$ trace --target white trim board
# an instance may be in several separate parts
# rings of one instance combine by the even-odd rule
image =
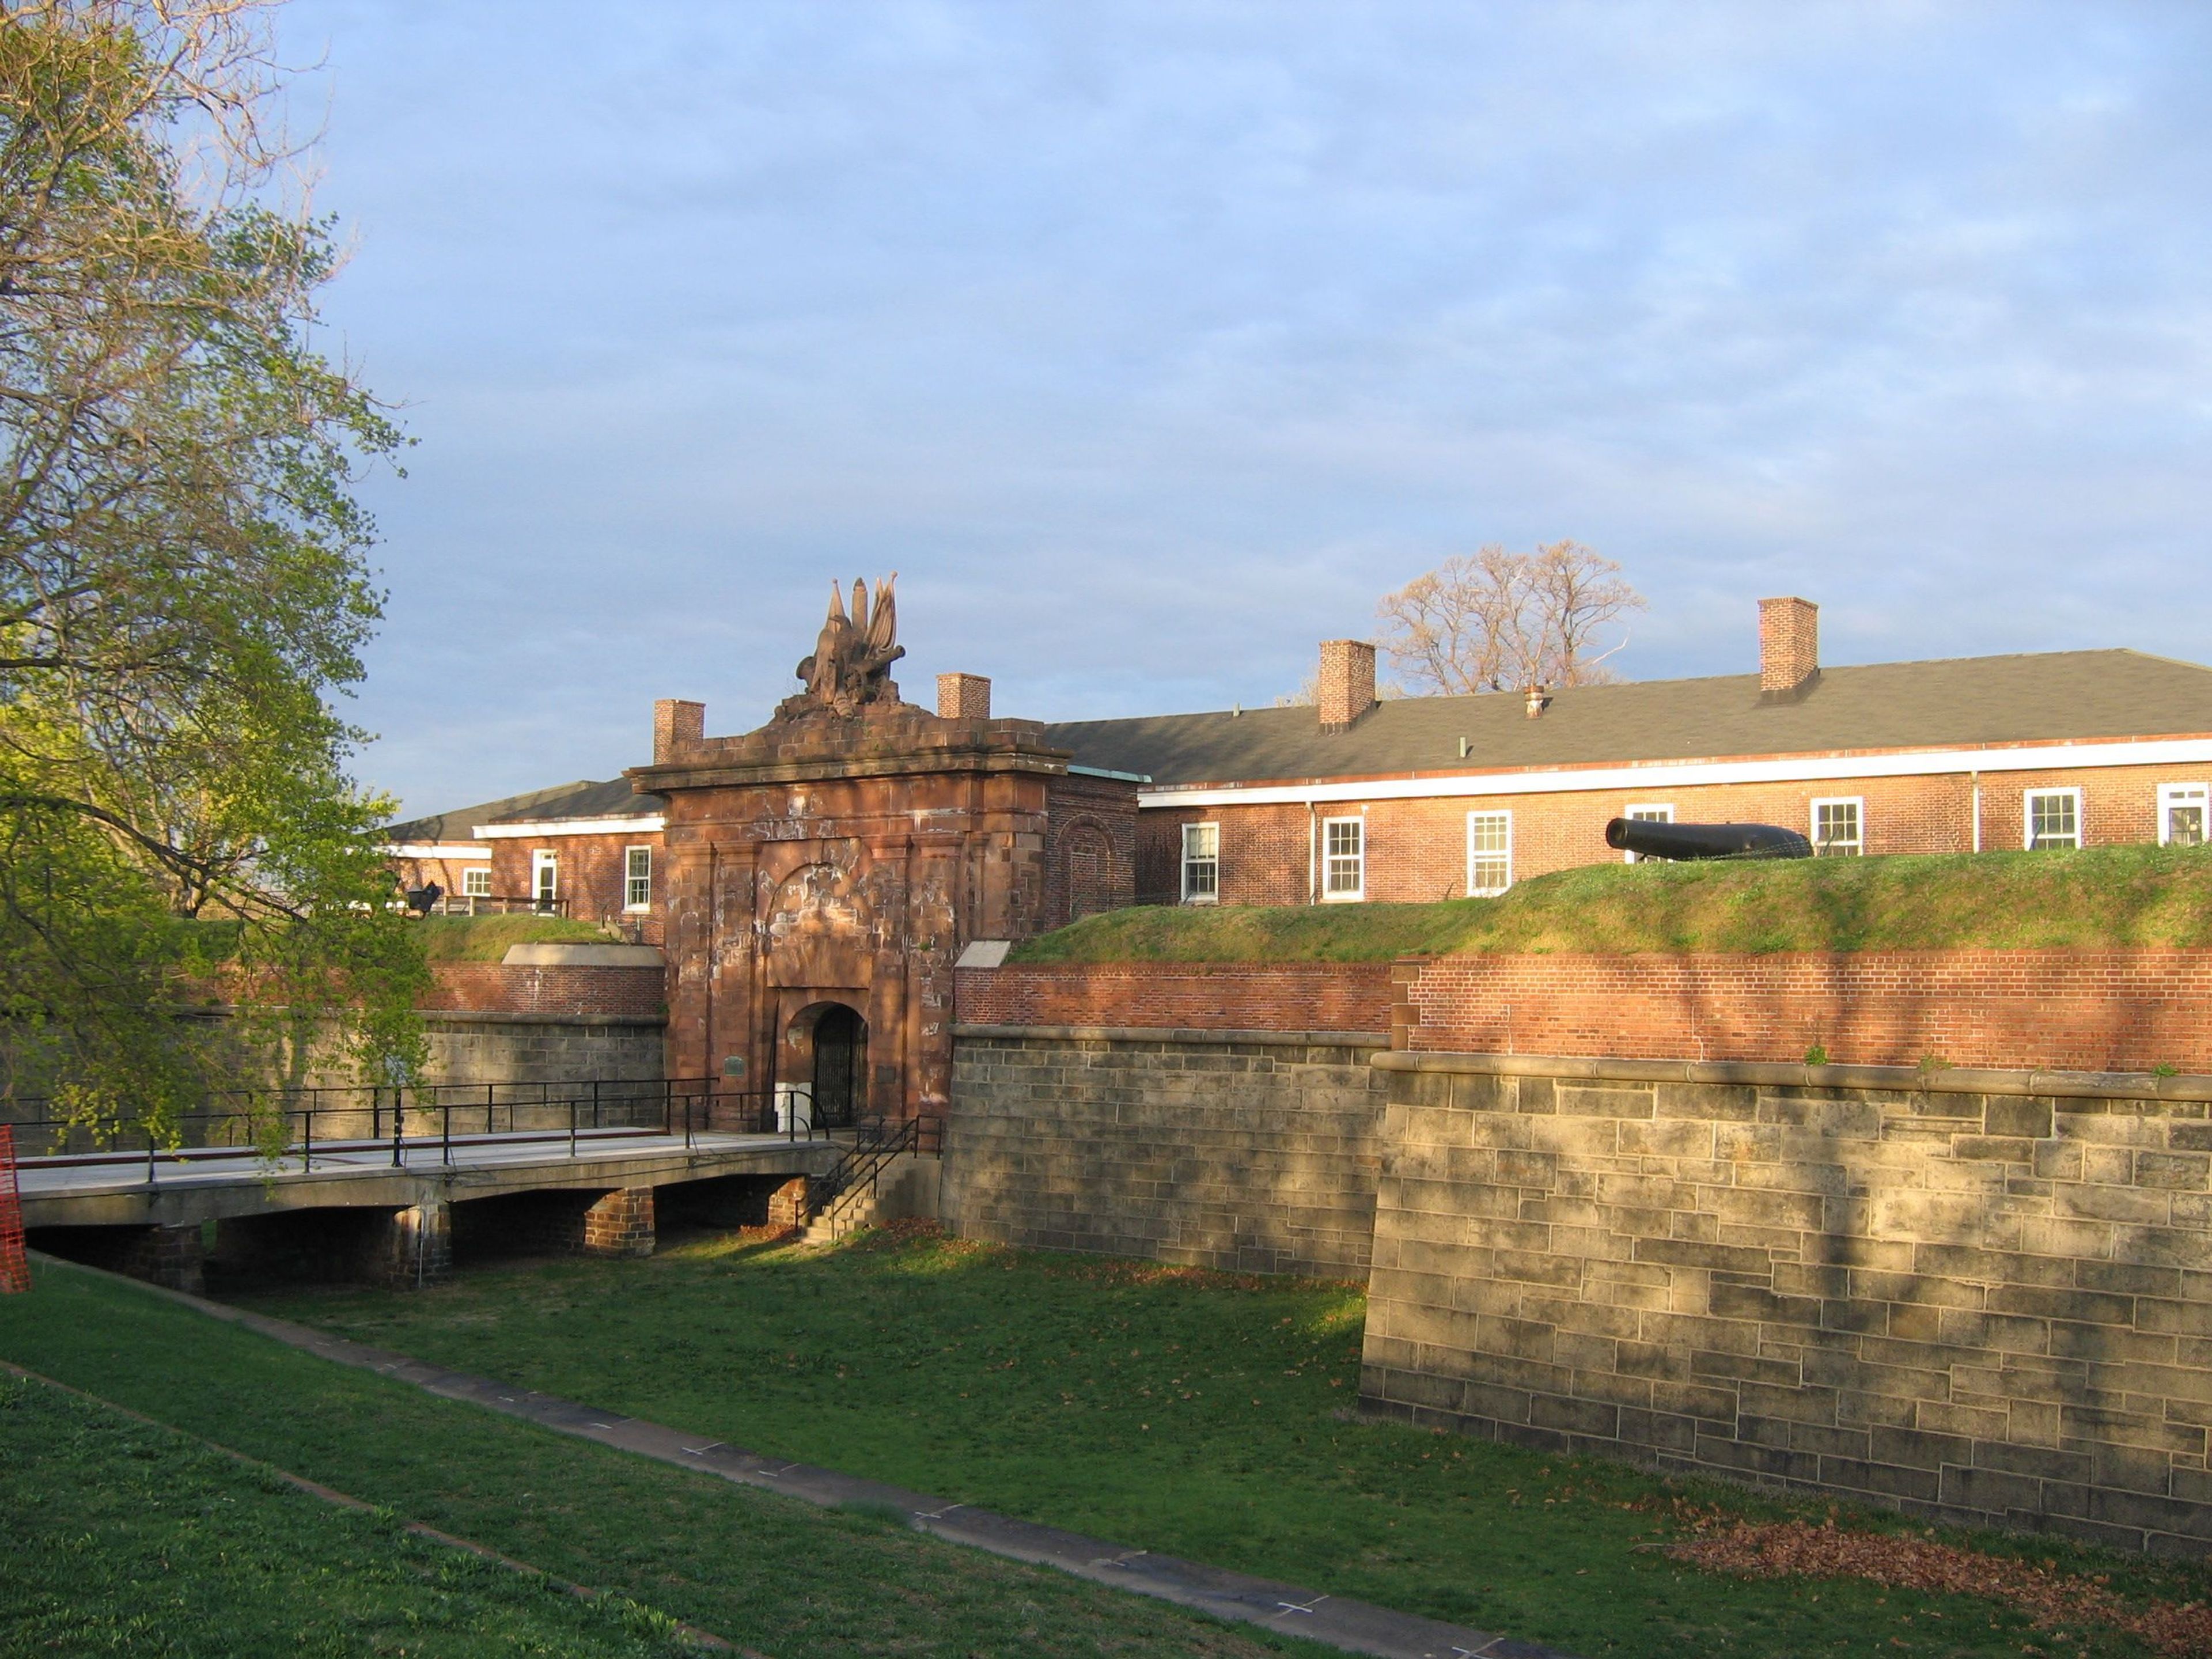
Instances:
[[[386,845],[380,849],[386,856],[422,860],[438,859],[489,860],[493,855],[492,849],[464,843],[393,843]]]
[[[1741,761],[1656,762],[1599,769],[1463,775],[1385,780],[1139,790],[1139,808],[1334,803],[1630,790],[1639,794],[1700,786],[1832,781],[2135,766],[2212,763],[2212,738],[2197,738],[1997,749],[1942,750],[1856,756],[1826,756]]]
[[[543,820],[478,825],[471,832],[478,839],[532,839],[566,836],[660,832],[665,828],[665,818],[661,814],[641,817]]]

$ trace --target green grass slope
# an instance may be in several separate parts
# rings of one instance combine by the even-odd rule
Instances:
[[[525,914],[476,916],[428,916],[415,922],[428,962],[500,962],[509,946],[520,943],[557,942],[606,942],[607,935],[592,923],[560,917]]]
[[[2027,1652],[2142,1659],[2141,1643],[2104,1632],[2051,1644],[2014,1613],[1966,1596],[1886,1590],[1863,1582],[1747,1580],[1694,1571],[1656,1551],[1711,1507],[1754,1519],[1828,1512],[1825,1500],[1780,1501],[1738,1489],[1356,1418],[1365,1297],[1354,1285],[1284,1279],[1236,1278],[1129,1260],[1020,1250],[918,1234],[877,1234],[830,1252],[763,1249],[704,1237],[639,1262],[558,1261],[485,1270],[422,1292],[292,1293],[259,1305],[376,1345],[776,1455],[827,1465],[1135,1546],[1557,1645],[1590,1659],[1678,1659],[1711,1655],[2002,1659]],[[2120,1559],[2039,1535],[1994,1547],[2111,1577],[2116,1594],[2191,1602],[2212,1591],[2203,1567]],[[1900,1532],[1913,1523],[1881,1516],[1868,1524]]]
[[[700,1650],[673,1637],[673,1622],[622,1597],[580,1600],[539,1579],[408,1533],[390,1515],[342,1510],[192,1440],[37,1382],[0,1376],[0,1509],[8,1540],[7,1570],[0,1574],[0,1648],[7,1651],[161,1655],[392,1653],[443,1659],[494,1654],[676,1659]]]
[[[2052,949],[2212,945],[2212,848],[2127,848],[1917,857],[1595,866],[1528,879],[1501,897],[1428,903],[1261,907],[1140,907],[1101,914],[1017,946],[1010,963],[1375,961],[1411,953],[1907,951],[1950,948]]]
[[[962,1656],[963,1659],[1248,1659],[1326,1651],[1292,1638],[1240,1627],[933,1540],[866,1515],[826,1510],[565,1437],[298,1352],[128,1284],[41,1260],[29,1295],[0,1296],[0,1357],[390,1510],[776,1656]],[[0,1413],[0,1655],[512,1655],[653,1652],[653,1620],[616,1604],[556,1604],[558,1594],[393,1537],[389,1523],[336,1511],[159,1434],[94,1425],[98,1443],[73,1449],[52,1413]],[[649,1352],[688,1370],[686,1337],[675,1327],[653,1332]],[[754,1386],[747,1372],[723,1371],[712,1386],[735,1394]]]

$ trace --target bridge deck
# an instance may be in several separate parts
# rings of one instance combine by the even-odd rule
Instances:
[[[290,1209],[356,1206],[408,1207],[431,1197],[453,1201],[533,1189],[660,1185],[730,1175],[821,1173],[842,1149],[830,1139],[793,1140],[780,1135],[615,1130],[553,1134],[545,1132],[413,1139],[401,1144],[397,1164],[392,1141],[336,1143],[269,1161],[250,1150],[193,1149],[180,1158],[149,1160],[143,1154],[22,1163],[18,1176],[27,1226],[125,1224],[182,1225],[207,1219]]]

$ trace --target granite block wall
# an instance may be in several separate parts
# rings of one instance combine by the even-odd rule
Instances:
[[[664,1074],[664,1022],[661,1018],[621,1016],[534,1016],[497,1013],[426,1012],[424,1017],[429,1054],[422,1079],[425,1084],[534,1082],[569,1082],[591,1079],[658,1081]]]
[[[2212,1128],[2208,1079],[2047,1076],[1395,1054],[1377,1057],[1389,1082],[1362,1394],[1370,1412],[1517,1442],[1840,1492],[1943,1518],[2061,1530],[2123,1547],[2199,1554],[2212,1547]]]
[[[951,1109],[946,1128],[941,1213],[962,1236],[1038,1247],[1121,1254],[1222,1269],[1363,1279],[1368,1272],[1383,1081],[1366,1063],[1382,1042],[1378,1033],[1188,1032],[956,1026]]]

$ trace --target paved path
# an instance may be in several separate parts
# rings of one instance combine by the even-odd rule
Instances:
[[[939,1538],[1026,1562],[1056,1567],[1088,1580],[1381,1659],[1573,1659],[1559,1650],[1273,1581],[1121,1546],[813,1466],[771,1457],[553,1396],[451,1370],[304,1327],[185,1294],[126,1281],[319,1357],[409,1382],[440,1397],[473,1403],[560,1432],[824,1506],[861,1503],[893,1505],[906,1513],[912,1526]]]

